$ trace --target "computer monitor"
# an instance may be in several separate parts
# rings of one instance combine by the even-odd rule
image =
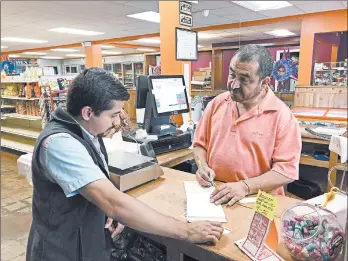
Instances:
[[[155,116],[164,116],[185,113],[189,112],[189,107],[188,98],[183,75],[153,75],[149,77],[149,87],[153,96],[154,102],[154,112]]]
[[[149,92],[150,89],[148,76],[141,75],[137,77],[136,86],[136,108],[138,109],[145,108],[144,115],[144,119],[142,128],[146,130],[149,133],[154,133],[153,128],[155,126],[166,125],[170,124],[169,116],[164,115],[155,117],[154,110],[154,106],[153,97],[151,92]],[[136,112],[141,114],[141,110]]]

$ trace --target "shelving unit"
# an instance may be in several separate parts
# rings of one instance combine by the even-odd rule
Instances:
[[[132,63],[124,63],[123,65],[122,63],[123,69],[123,73],[124,77],[123,78],[125,87],[134,87],[134,64]]]
[[[329,161],[323,161],[317,160],[311,156],[306,156],[302,155],[300,159],[300,164],[314,166],[324,168],[328,168],[329,166]]]
[[[347,60],[345,61],[337,62],[315,63],[314,68],[314,70],[313,85],[318,86],[322,85],[343,86],[347,86]]]

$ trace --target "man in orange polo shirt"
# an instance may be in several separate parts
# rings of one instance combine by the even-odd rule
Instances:
[[[228,91],[218,96],[209,103],[197,127],[193,146],[198,169],[196,177],[201,186],[210,186],[212,179],[227,182],[217,187],[211,196],[211,202],[218,204],[227,203],[231,205],[248,195],[256,193],[260,190],[284,196],[283,186],[297,179],[301,149],[301,138],[299,124],[288,107],[282,101],[278,99],[268,85],[274,62],[270,52],[265,48],[259,45],[246,45],[235,54],[230,63],[228,83],[227,82]]]

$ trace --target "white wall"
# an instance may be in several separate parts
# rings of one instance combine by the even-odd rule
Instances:
[[[62,65],[85,65],[85,58],[80,58],[78,59],[74,59],[64,60],[62,61]]]
[[[40,67],[49,66],[56,66],[58,70],[58,74],[63,74],[62,65],[62,60],[58,60],[57,58],[57,60],[53,59],[52,60],[46,59],[38,59],[38,63]]]

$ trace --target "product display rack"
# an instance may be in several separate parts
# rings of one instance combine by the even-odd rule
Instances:
[[[313,85],[318,86],[332,85],[333,86],[347,86],[347,59],[346,61],[338,62],[315,63],[314,68],[314,70]]]
[[[121,65],[123,66],[124,83],[125,87],[133,87],[134,85],[134,64],[132,63],[125,63]]]

